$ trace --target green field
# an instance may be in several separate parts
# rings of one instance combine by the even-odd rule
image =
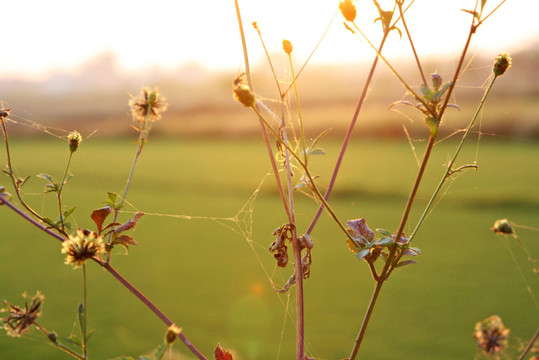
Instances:
[[[276,269],[272,255],[266,251],[273,239],[270,233],[286,221],[275,187],[261,140],[185,139],[154,139],[145,147],[128,199],[132,206],[126,210],[177,216],[148,215],[142,218],[132,234],[139,243],[127,256],[117,254],[112,264],[170,317],[208,358],[218,342],[237,353],[235,359],[291,359],[294,355],[294,294],[278,295],[270,288],[269,279],[282,286],[293,269]],[[539,323],[539,310],[529,295],[508,249],[513,252],[533,291],[538,294],[539,284],[515,239],[495,236],[489,229],[497,218],[507,218],[518,224],[539,228],[539,143],[522,140],[506,141],[487,138],[464,149],[459,165],[477,161],[480,169],[467,171],[456,178],[414,242],[423,252],[416,265],[398,270],[384,288],[359,357],[363,359],[474,359],[477,354],[472,334],[475,323],[493,314],[500,315],[511,332],[511,350],[513,354],[530,338]],[[315,243],[311,278],[305,282],[307,352],[317,359],[343,359],[349,355],[374,285],[365,262],[359,262],[345,245],[344,237],[328,216],[323,216],[313,234]],[[40,325],[65,337],[75,330],[76,309],[82,294],[81,272],[64,265],[58,242],[32,227],[7,209],[0,207],[0,298],[19,304],[22,292],[42,291],[46,297]],[[349,149],[331,203],[341,220],[365,217],[371,228],[396,229],[417,167],[410,145],[399,141],[355,140]],[[96,330],[89,344],[90,359],[106,359],[121,355],[136,356],[150,351],[161,341],[166,330],[162,323],[107,273],[89,263],[89,328]],[[122,192],[135,150],[133,141],[89,139],[84,141],[74,157],[71,173],[75,174],[64,191],[64,206],[79,205],[73,217],[79,227],[91,227],[90,211],[101,206],[107,191]],[[21,176],[46,172],[59,179],[68,156],[67,145],[60,140],[12,140],[13,161]],[[0,336],[0,359],[69,359],[35,331],[17,339]],[[447,141],[437,145],[410,221],[414,225],[456,144]],[[54,196],[40,196],[44,181],[33,177],[26,186],[27,198],[34,208],[56,217]],[[313,172],[320,175],[320,184],[326,184],[340,145],[331,139],[322,144],[327,155],[313,158]],[[312,200],[299,194],[296,212],[303,231],[317,208]],[[533,257],[539,253],[539,232],[522,229],[516,230]],[[180,342],[176,343],[171,359],[194,358]],[[8,178],[4,176],[0,183],[10,190]],[[248,222],[229,221],[237,214]],[[237,232],[252,229],[252,238]],[[248,201],[258,187],[260,191],[252,202]],[[246,203],[254,210],[240,212]],[[4,165],[6,156],[2,150],[0,160]],[[425,143],[417,143],[418,153]],[[177,215],[194,216],[190,220]]]

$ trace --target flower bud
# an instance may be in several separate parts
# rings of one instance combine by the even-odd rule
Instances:
[[[283,45],[283,50],[284,50],[286,54],[290,55],[292,53],[293,49],[293,47],[290,41],[285,39],[284,39],[282,43]]]
[[[499,219],[495,221],[495,222],[492,230],[497,234],[501,234],[510,235],[514,234],[514,232],[512,227],[510,223],[507,219]]]
[[[80,133],[77,131],[71,131],[67,137],[69,142],[69,148],[71,152],[71,153],[75,152],[82,141],[82,137]]]
[[[181,332],[182,331],[179,327],[174,324],[172,324],[167,330],[167,332],[165,336],[165,339],[166,343],[170,345],[171,344],[175,341],[177,337]]]
[[[342,14],[346,20],[352,22],[355,20],[356,16],[356,10],[355,6],[352,1],[353,0],[344,0],[339,3],[339,10],[340,8]]]
[[[499,76],[503,75],[508,68],[511,67],[512,63],[512,58],[506,53],[501,53],[495,60],[493,67],[493,72],[496,77]]]
[[[441,76],[440,75],[436,73],[432,73],[431,76],[434,91],[438,91],[439,90],[441,86],[443,81]]]
[[[239,102],[246,107],[253,107],[255,103],[255,98],[249,86],[243,82],[241,78],[239,78],[234,81],[233,94],[235,100]]]

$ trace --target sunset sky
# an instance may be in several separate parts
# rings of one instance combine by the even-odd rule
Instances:
[[[45,76],[50,71],[74,71],[84,62],[106,52],[114,53],[121,71],[130,72],[145,68],[175,69],[186,63],[196,63],[210,69],[241,69],[243,62],[240,39],[233,1],[218,0],[196,1],[178,0],[126,1],[94,0],[86,2],[67,0],[25,0],[4,2],[2,6],[2,59],[0,63],[0,78]],[[289,38],[294,46],[294,60],[303,62],[320,38],[337,11],[339,0],[240,0],[251,60],[256,63],[262,60],[263,52],[258,37],[250,24],[255,20],[260,25],[266,45],[273,52],[280,52],[282,39]],[[458,9],[473,9],[476,0],[416,0],[407,14],[407,20],[419,53],[423,55],[454,54],[463,46],[472,16]],[[539,46],[539,0],[508,0],[479,30],[472,43],[472,52],[478,50],[492,57],[503,51],[516,52],[528,46]],[[348,62],[372,57],[372,50],[344,29],[342,16],[338,13],[327,35],[314,57],[312,62]],[[360,0],[356,2],[358,9],[358,24],[376,40],[380,23],[372,24],[376,14],[371,0]],[[407,56],[409,47],[395,32],[386,48],[389,56]],[[487,11],[494,8],[501,0],[487,0]],[[390,8],[394,2],[389,0],[380,0],[382,7]]]

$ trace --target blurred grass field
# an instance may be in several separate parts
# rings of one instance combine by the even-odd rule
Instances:
[[[291,359],[294,353],[294,294],[278,295],[270,288],[269,279],[283,286],[293,269],[276,269],[272,255],[266,251],[272,240],[271,232],[286,221],[273,181],[262,142],[251,139],[152,139],[144,149],[128,198],[131,205],[125,210],[147,212],[132,233],[138,243],[127,256],[117,254],[112,264],[182,328],[191,341],[209,357],[217,342],[234,351],[237,359]],[[502,141],[498,138],[488,138],[464,148],[459,164],[478,162],[479,168],[458,175],[414,242],[423,252],[417,264],[397,271],[383,290],[359,357],[367,359],[473,359],[477,354],[472,334],[475,322],[498,313],[511,330],[510,351],[514,352],[531,337],[539,322],[539,311],[530,297],[508,250],[512,251],[536,295],[538,282],[515,239],[495,236],[490,229],[496,219],[507,218],[516,223],[537,228],[539,209],[539,143],[525,140]],[[374,285],[365,262],[359,262],[347,248],[342,234],[327,216],[323,216],[313,234],[315,243],[311,278],[305,282],[307,352],[317,359],[340,359],[348,357]],[[0,208],[0,298],[21,304],[21,293],[41,290],[46,297],[40,325],[65,337],[75,330],[76,309],[82,294],[81,272],[64,265],[59,243],[25,223],[8,209]],[[341,220],[365,217],[370,227],[396,230],[418,164],[407,142],[362,140],[352,142],[330,202]],[[162,339],[166,329],[158,319],[106,272],[89,263],[89,328],[96,330],[89,344],[90,359],[107,359],[122,355],[136,356],[151,351]],[[74,156],[71,172],[75,175],[64,190],[64,206],[78,205],[73,217],[79,227],[91,227],[90,212],[102,206],[107,192],[122,192],[135,150],[133,141],[86,139]],[[13,163],[21,176],[46,172],[59,179],[68,157],[67,145],[61,140],[13,139],[12,146]],[[0,336],[0,359],[69,359],[35,332],[17,339]],[[456,145],[448,140],[437,145],[406,232],[418,218]],[[54,218],[56,214],[53,195],[40,196],[44,183],[34,176],[25,187],[26,197],[36,209]],[[329,138],[322,144],[327,155],[312,159],[313,172],[320,175],[319,182],[325,185],[341,144]],[[312,200],[300,194],[297,206],[300,229],[305,229],[317,208]],[[538,231],[516,229],[532,255],[539,253]],[[174,345],[174,359],[193,359],[181,342]],[[9,180],[6,176],[0,183],[9,189]],[[252,238],[237,233],[252,230]],[[423,143],[415,144],[420,157]],[[5,164],[5,152],[1,151],[0,161]]]

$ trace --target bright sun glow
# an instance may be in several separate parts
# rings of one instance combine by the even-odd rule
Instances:
[[[203,1],[114,1],[96,0],[89,2],[61,0],[29,0],[5,2],[2,6],[3,54],[0,64],[0,78],[40,75],[52,70],[73,69],[85,61],[105,52],[113,53],[122,69],[129,71],[150,67],[176,68],[185,63],[196,63],[212,69],[239,69],[243,62],[236,15],[232,1],[213,0]],[[359,41],[344,28],[341,15],[337,14],[338,0],[240,0],[251,59],[255,63],[261,61],[263,53],[258,37],[251,25],[254,20],[258,22],[267,46],[272,53],[280,52],[282,39],[286,38],[293,42],[295,60],[302,61],[308,56],[335,15],[333,23],[312,62],[348,62],[371,57],[372,53],[365,43]],[[473,9],[476,0],[416,0],[407,15],[408,23],[420,55],[453,54],[463,45],[471,18],[459,9]],[[472,43],[472,48],[490,52],[492,56],[502,51],[515,52],[539,39],[539,23],[535,20],[539,9],[539,0],[508,0],[479,30]],[[379,23],[373,24],[376,13],[371,1],[361,0],[356,2],[358,9],[358,24],[377,40]],[[386,53],[391,56],[409,54],[407,45],[395,32],[386,48]],[[489,10],[495,7],[501,0],[489,0],[486,5]],[[394,2],[389,0],[378,0],[388,10]]]

